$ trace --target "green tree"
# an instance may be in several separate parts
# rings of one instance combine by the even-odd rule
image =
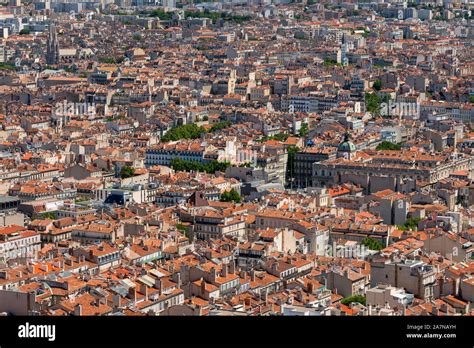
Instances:
[[[178,230],[183,232],[187,231],[187,227],[183,224],[182,223],[178,223],[177,225],[176,223],[176,229],[178,229]]]
[[[209,131],[210,132],[214,132],[223,129],[227,128],[233,124],[229,121],[223,121],[214,124]]]
[[[361,304],[365,306],[366,304],[366,300],[365,296],[361,295],[355,295],[353,296],[347,297],[341,300],[341,303],[347,306],[348,305],[354,302],[360,303]]]
[[[16,66],[12,64],[6,63],[0,63],[0,70],[16,70]]]
[[[382,86],[381,81],[382,80],[378,79],[374,82],[373,87],[373,89],[377,91],[380,91]]]
[[[415,217],[410,217],[409,216],[403,225],[397,227],[401,230],[405,230],[403,231],[410,230],[417,230],[418,228],[418,224],[421,220],[421,218]]]
[[[296,153],[300,151],[300,148],[294,145],[290,145],[292,146],[288,146],[287,151],[288,156],[287,165],[287,181],[291,180],[294,176],[294,172],[295,162]]]
[[[121,169],[120,173],[120,177],[123,179],[128,178],[133,176],[135,172],[135,170],[133,167],[129,166],[123,166]]]
[[[209,133],[213,132],[229,127],[232,123],[229,121],[223,121],[213,124],[212,126],[208,131],[203,127],[199,126],[195,124],[188,124],[180,126],[174,127],[167,132],[161,139],[163,142],[176,141],[182,139],[195,139],[200,138],[202,134],[209,132]]]
[[[307,38],[307,37],[304,32],[297,32],[299,33],[295,33],[294,36],[295,39],[304,40]]]
[[[178,126],[171,129],[160,139],[164,142],[175,141],[182,139],[195,139],[199,138],[202,134],[206,132],[204,128],[196,125],[197,124],[185,124],[187,125]]]
[[[376,148],[376,150],[380,151],[383,150],[392,150],[399,151],[401,148],[401,144],[397,144],[387,141],[382,141]]]
[[[221,18],[221,13],[217,12],[211,12],[208,10],[206,10],[202,12],[196,11],[185,11],[185,17],[188,18],[208,18],[212,20],[214,23],[217,19]]]
[[[338,63],[337,62],[337,61],[333,59],[327,58],[324,61],[324,65],[327,66],[337,66],[342,64]]]
[[[365,237],[361,244],[367,247],[371,250],[380,250],[384,248],[383,244],[379,241],[375,239],[369,237]]]
[[[241,202],[241,198],[239,194],[235,189],[231,189],[230,191],[226,191],[220,195],[220,201],[225,202],[234,202],[239,203]]]
[[[245,162],[238,165],[240,166],[237,166],[242,168],[245,167],[249,168],[252,167],[252,162]]]
[[[154,10],[147,14],[151,17],[157,17],[161,20],[171,20],[173,16],[173,13],[171,12],[165,12],[165,11],[161,9],[158,9]]]
[[[101,58],[98,60],[102,63],[109,64],[115,64],[116,62],[116,60],[112,57],[103,57],[105,58]]]
[[[57,212],[45,212],[43,213],[37,214],[33,214],[32,219],[33,220],[43,220],[47,219],[54,220],[57,218],[56,213]]]
[[[226,21],[234,22],[235,23],[240,24],[244,22],[248,21],[252,19],[252,17],[247,15],[233,15],[229,13],[222,13],[221,18]]]
[[[215,160],[211,162],[207,163],[203,163],[201,162],[184,160],[179,158],[175,158],[171,160],[170,165],[174,170],[179,171],[197,171],[210,173],[214,173],[217,171],[223,172],[231,165],[230,162],[220,162]]]
[[[266,136],[260,139],[261,142],[264,142],[268,140],[275,140],[283,142],[287,140],[290,135],[287,133],[281,132],[271,136]]]
[[[299,131],[299,136],[302,137],[306,136],[307,133],[308,135],[309,129],[308,123],[303,123]]]
[[[382,99],[375,93],[370,93],[366,92],[365,96],[366,110],[370,112],[375,115],[379,115],[380,113]]]

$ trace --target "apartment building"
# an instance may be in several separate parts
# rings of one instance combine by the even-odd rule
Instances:
[[[413,294],[417,297],[422,299],[429,300],[433,298],[437,271],[434,267],[419,260],[403,259],[405,260],[395,260],[391,261],[379,260],[371,262],[371,279],[370,283],[372,287],[382,284],[387,284],[396,287],[405,288],[408,292]]]
[[[3,262],[7,262],[10,260],[31,258],[35,258],[41,247],[41,241],[40,234],[34,231],[28,230],[24,227],[15,225],[0,228],[0,260]]]

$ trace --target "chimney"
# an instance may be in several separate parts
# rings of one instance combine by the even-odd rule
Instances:
[[[214,282],[217,276],[217,272],[215,268],[213,267],[212,267],[210,272],[211,274],[211,278]]]
[[[201,282],[200,293],[202,295],[206,294],[205,293],[206,282],[205,282],[204,278],[201,278]]]
[[[222,277],[227,277],[228,273],[227,266],[226,264],[223,264],[222,269],[222,273],[221,271]]]
[[[78,304],[80,305],[75,306],[74,309],[74,315],[77,316],[82,316],[82,305]]]
[[[314,284],[312,282],[308,282],[307,291],[311,294],[315,293],[314,292]]]
[[[144,294],[145,298],[145,301],[149,300],[148,299],[148,288],[145,284],[141,283],[140,284],[140,293]]]
[[[154,286],[157,290],[158,288],[161,292],[162,287],[162,283],[160,279],[158,277],[157,279],[156,277]]]
[[[303,300],[302,292],[300,291],[298,291],[296,295],[296,299],[300,302],[304,301]]]
[[[182,275],[178,272],[177,274],[176,272],[176,276],[177,288],[180,289],[182,285],[181,276]]]
[[[229,265],[230,267],[229,271],[231,274],[235,274],[236,269],[235,268],[235,262],[236,261],[232,260]]]
[[[117,308],[121,306],[121,296],[118,294],[114,294],[113,297],[113,304],[114,308]]]
[[[179,272],[181,280],[182,283],[186,283],[188,279],[189,273],[189,269],[190,269],[188,265],[182,265]]]
[[[129,288],[128,292],[128,296],[133,302],[134,305],[136,302],[136,289],[134,287],[130,287],[132,288]]]
[[[251,281],[255,281],[255,271],[253,269],[250,271],[250,275]]]

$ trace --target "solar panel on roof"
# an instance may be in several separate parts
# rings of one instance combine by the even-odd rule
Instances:
[[[65,278],[70,276],[73,274],[69,271],[63,271],[58,274],[61,278]]]
[[[162,277],[163,277],[167,274],[165,274],[155,269],[153,269],[149,271],[149,273],[159,278]]]
[[[128,287],[129,288],[135,287],[135,282],[134,284],[131,280],[127,279],[123,279],[119,281],[121,282],[120,283],[124,286]]]
[[[114,292],[122,296],[127,296],[128,292],[128,290],[124,287],[119,285],[117,286],[109,288]]]

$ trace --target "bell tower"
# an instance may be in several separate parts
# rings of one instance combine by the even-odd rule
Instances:
[[[59,45],[57,37],[55,25],[51,22],[49,29],[48,37],[47,42],[46,63],[49,65],[55,65],[59,63]]]

